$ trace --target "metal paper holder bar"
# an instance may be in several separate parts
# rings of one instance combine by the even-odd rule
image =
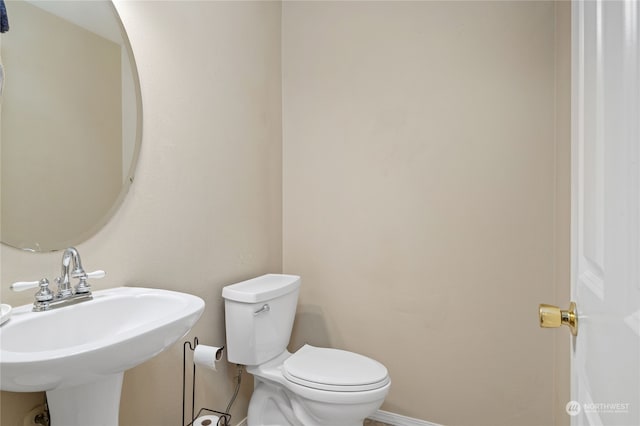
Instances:
[[[193,426],[195,420],[203,414],[209,413],[210,414],[217,415],[219,418],[217,425],[210,425],[213,426],[230,426],[231,415],[230,414],[206,408],[201,408],[194,417],[195,407],[195,381],[196,367],[194,362],[191,378],[191,421],[185,424],[186,402],[186,356],[187,350],[194,351],[199,342],[197,337],[195,337],[193,343],[185,341],[183,345],[183,366],[182,401],[182,426]]]

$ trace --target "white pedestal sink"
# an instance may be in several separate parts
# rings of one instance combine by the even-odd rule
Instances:
[[[157,355],[185,335],[200,317],[204,309],[204,300],[192,295],[166,290],[126,287],[93,292],[94,300],[45,312],[31,312],[31,304],[15,308],[9,321],[0,326],[0,390],[22,392],[46,391],[52,426],[117,426],[123,372]]]

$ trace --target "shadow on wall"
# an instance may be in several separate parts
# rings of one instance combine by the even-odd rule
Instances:
[[[288,350],[293,353],[305,344],[309,344],[313,346],[322,347],[333,347],[328,331],[324,313],[321,307],[316,305],[306,305],[302,304],[298,306]]]

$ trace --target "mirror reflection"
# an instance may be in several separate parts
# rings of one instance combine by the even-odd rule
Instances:
[[[139,123],[140,109],[139,88],[130,47],[112,2],[36,1],[13,0],[6,2],[11,30],[2,35],[1,54],[5,76],[1,108],[1,238],[3,243],[19,248],[36,251],[57,250],[76,244],[91,236],[106,222],[122,200],[132,180],[140,139]]]

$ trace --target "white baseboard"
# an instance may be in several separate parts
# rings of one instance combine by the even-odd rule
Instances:
[[[405,416],[381,410],[379,410],[368,418],[375,420],[383,422],[395,426],[441,426],[441,425],[434,423]],[[235,426],[247,426],[247,419],[246,417]]]
[[[371,419],[385,423],[395,426],[441,426],[441,425],[434,423],[401,415],[381,410],[378,411],[368,417]]]

